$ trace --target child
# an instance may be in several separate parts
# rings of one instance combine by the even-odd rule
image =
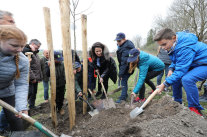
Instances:
[[[54,51],[55,68],[56,76],[56,105],[58,113],[61,113],[59,114],[64,115],[65,113],[64,109],[62,108],[64,99],[65,91],[65,83],[66,85],[65,76],[65,72],[64,67],[62,54],[60,52]],[[50,67],[50,62],[48,62],[48,65],[46,62],[46,73],[49,78],[50,76],[50,72],[49,65]]]
[[[28,114],[27,107],[28,84],[29,62],[27,58],[23,55],[22,50],[26,44],[27,40],[27,38],[25,34],[21,30],[14,26],[10,25],[0,25],[0,65],[0,99],[1,99],[15,108],[19,113],[20,114],[16,117],[13,113],[4,108],[3,107],[6,118],[12,131],[19,131],[23,130],[23,124],[21,119],[17,118],[17,117],[21,117],[21,113],[23,113]]]
[[[130,63],[129,66],[129,73],[131,73],[137,67],[139,70],[139,78],[137,83],[131,95],[136,96],[136,95],[139,91],[139,98],[138,96],[135,100],[135,102],[141,102],[145,101],[145,83],[147,83],[154,91],[156,88],[152,81],[149,81],[153,78],[162,73],[162,72],[164,68],[164,63],[158,58],[154,56],[134,48],[135,49],[130,50],[128,60],[126,60]]]
[[[170,86],[171,84],[173,87],[173,94],[174,100],[180,103],[182,103],[182,86],[183,86],[185,90],[187,95],[188,105],[189,109],[199,115],[202,115],[200,111],[201,110],[203,110],[203,108],[199,103],[199,96],[198,89],[196,85],[196,81],[201,81],[207,79],[207,46],[205,43],[199,42],[197,37],[194,34],[185,32],[180,32],[174,33],[171,29],[167,28],[161,30],[155,35],[154,39],[163,49],[167,50],[169,55],[172,62],[169,68],[168,76],[165,81],[165,82],[158,86],[159,90],[160,88],[160,93],[166,87]]]

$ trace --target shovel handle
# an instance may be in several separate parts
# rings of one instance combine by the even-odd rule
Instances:
[[[48,129],[42,125],[42,124],[38,122],[34,119],[27,115],[23,113],[22,115],[22,119],[26,120],[27,121],[33,125],[41,131],[46,135],[49,137],[59,137],[56,135]],[[13,107],[2,100],[0,98],[0,105],[13,113],[17,115],[19,114],[17,110]]]
[[[147,99],[140,108],[143,109],[145,108],[147,104],[151,101],[154,96],[158,93],[159,89],[156,89]]]
[[[96,98],[90,89],[88,89],[88,90],[92,97],[96,102],[97,99]]]
[[[101,81],[102,88],[103,88],[106,99],[108,100],[108,99],[105,88],[102,82]],[[97,70],[97,73],[99,77],[99,80],[101,78],[99,72]]]

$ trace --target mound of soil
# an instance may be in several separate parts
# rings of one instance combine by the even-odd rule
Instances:
[[[68,106],[64,105],[64,109],[66,110],[66,114],[63,116],[58,115],[58,126],[55,130],[52,126],[51,118],[49,117],[50,113],[50,107],[48,103],[41,104],[41,109],[35,110],[30,114],[37,116],[37,120],[44,125],[54,132],[59,135],[62,133],[73,136],[92,137],[102,136],[103,137],[125,136],[132,137],[138,137],[165,136],[172,137],[191,136],[202,137],[207,136],[207,120],[190,111],[189,109],[172,100],[171,96],[165,96],[158,100],[154,100],[145,108],[143,113],[138,116],[134,119],[130,119],[129,113],[132,109],[125,106],[129,104],[127,102],[117,105],[116,109],[113,108],[111,109],[100,111],[99,114],[92,117],[88,114],[84,115],[82,113],[82,102],[78,101],[76,103],[76,125],[71,132],[69,129],[69,120],[67,111],[67,107]],[[140,106],[142,104],[136,104],[136,106]]]

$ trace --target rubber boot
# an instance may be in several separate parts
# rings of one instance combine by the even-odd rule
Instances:
[[[203,95],[199,97],[199,101],[202,102],[207,102],[207,86],[204,86],[204,94]]]

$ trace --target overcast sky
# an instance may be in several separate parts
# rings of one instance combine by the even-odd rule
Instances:
[[[151,28],[153,24],[155,17],[159,16],[163,16],[163,17],[167,15],[167,10],[170,6],[174,0],[80,0],[78,6],[77,13],[83,10],[88,8],[92,4],[91,8],[84,14],[91,13],[87,17],[87,21],[88,39],[88,47],[91,47],[92,44],[98,41],[103,43],[108,46],[109,50],[113,51],[117,49],[116,43],[114,40],[118,32],[125,32],[127,39],[132,39],[136,35],[140,35],[143,39],[146,38],[148,32]],[[45,29],[44,19],[43,12],[43,7],[50,7],[52,29],[53,43],[54,49],[62,49],[62,39],[61,35],[60,19],[59,0],[0,0],[0,9],[9,11],[13,13],[15,21],[17,26],[25,32],[28,37],[28,41],[34,38],[39,39],[42,43],[41,49],[46,49],[47,47]],[[81,32],[81,23],[79,19],[76,26],[77,36],[77,49],[80,50],[82,49]],[[72,49],[73,47],[73,40],[71,39]],[[75,17],[80,19],[80,16]],[[71,29],[71,36],[73,32]]]

